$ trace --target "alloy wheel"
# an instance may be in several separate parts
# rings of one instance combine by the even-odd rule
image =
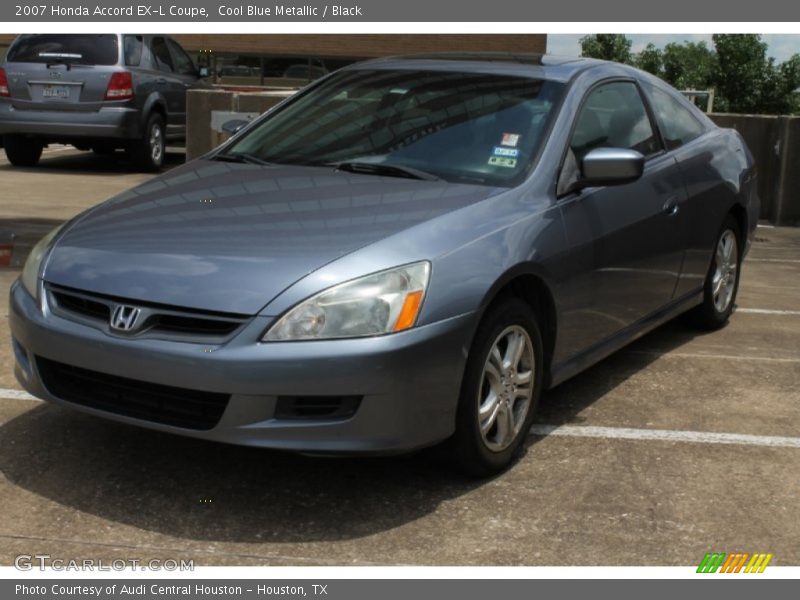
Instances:
[[[478,393],[478,423],[481,436],[487,448],[495,452],[501,452],[512,444],[522,428],[530,409],[534,390],[535,362],[533,345],[529,333],[520,325],[512,325],[503,330],[495,340],[485,362],[481,382]]]
[[[738,251],[736,235],[732,230],[726,229],[721,236],[716,247],[715,260],[715,269],[712,280],[712,295],[715,309],[720,313],[727,310],[733,298],[736,285],[736,280],[738,265]]]

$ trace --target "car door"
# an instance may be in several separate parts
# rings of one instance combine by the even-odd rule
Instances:
[[[183,133],[185,129],[185,89],[181,80],[177,75],[173,57],[165,37],[157,36],[150,39],[150,49],[158,74],[155,81],[156,87],[165,99],[167,103],[167,137],[175,137]]]
[[[589,90],[577,114],[559,181],[560,205],[570,253],[565,283],[567,291],[561,317],[562,343],[567,356],[572,356],[601,342],[659,310],[672,300],[681,267],[685,245],[685,229],[681,212],[687,196],[675,158],[664,151],[660,136],[637,84],[626,79],[601,83]],[[643,175],[632,183],[588,188],[570,192],[568,182],[578,177],[581,158],[592,149],[601,147],[636,149],[646,157]]]
[[[176,86],[181,92],[176,106],[175,119],[175,123],[181,125],[181,133],[185,135],[186,123],[186,119],[187,91],[191,88],[196,85],[199,77],[198,72],[193,62],[186,52],[172,39],[166,37],[166,42],[169,47],[173,61],[174,71],[173,75],[176,80]]]
[[[650,102],[667,150],[674,155],[683,176],[688,198],[683,216],[687,225],[687,247],[676,295],[680,296],[701,289],[704,283],[721,221],[729,209],[728,203],[719,200],[730,194],[726,176],[720,172],[719,167],[724,162],[716,160],[729,150],[724,138],[711,136],[697,140],[709,130],[685,105],[682,97],[650,84],[644,84],[643,89]]]

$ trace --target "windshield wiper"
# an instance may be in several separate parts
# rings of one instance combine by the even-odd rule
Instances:
[[[230,162],[251,164],[264,165],[266,166],[275,164],[264,160],[252,154],[246,153],[232,152],[230,153],[223,153],[217,154],[212,157],[212,160],[216,160],[226,162]]]
[[[339,170],[363,174],[368,174],[424,180],[431,181],[439,181],[439,177],[431,173],[410,167],[400,165],[383,163],[372,163],[352,161],[344,161],[336,163],[328,163],[332,166]]]

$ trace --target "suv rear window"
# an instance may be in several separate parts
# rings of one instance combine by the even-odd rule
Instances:
[[[117,63],[119,53],[117,36],[113,34],[95,34],[76,35],[54,34],[38,34],[36,35],[24,35],[17,39],[9,50],[6,60],[10,62],[49,63],[65,62],[84,65],[113,65]]]

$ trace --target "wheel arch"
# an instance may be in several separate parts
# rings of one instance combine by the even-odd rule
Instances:
[[[728,213],[735,219],[739,227],[739,231],[740,235],[739,242],[742,243],[747,239],[749,228],[747,209],[741,204],[737,202],[732,205]]]
[[[142,109],[142,120],[141,127],[144,128],[151,114],[156,113],[161,115],[166,125],[168,114],[167,115],[166,100],[159,94],[151,94],[147,99]]]
[[[545,382],[545,389],[550,385],[550,369],[555,349],[558,326],[558,313],[556,304],[549,279],[543,269],[534,264],[521,264],[508,270],[499,277],[491,287],[482,300],[480,307],[479,324],[495,304],[509,297],[519,298],[528,304],[536,315],[541,331],[545,362],[544,366]]]

